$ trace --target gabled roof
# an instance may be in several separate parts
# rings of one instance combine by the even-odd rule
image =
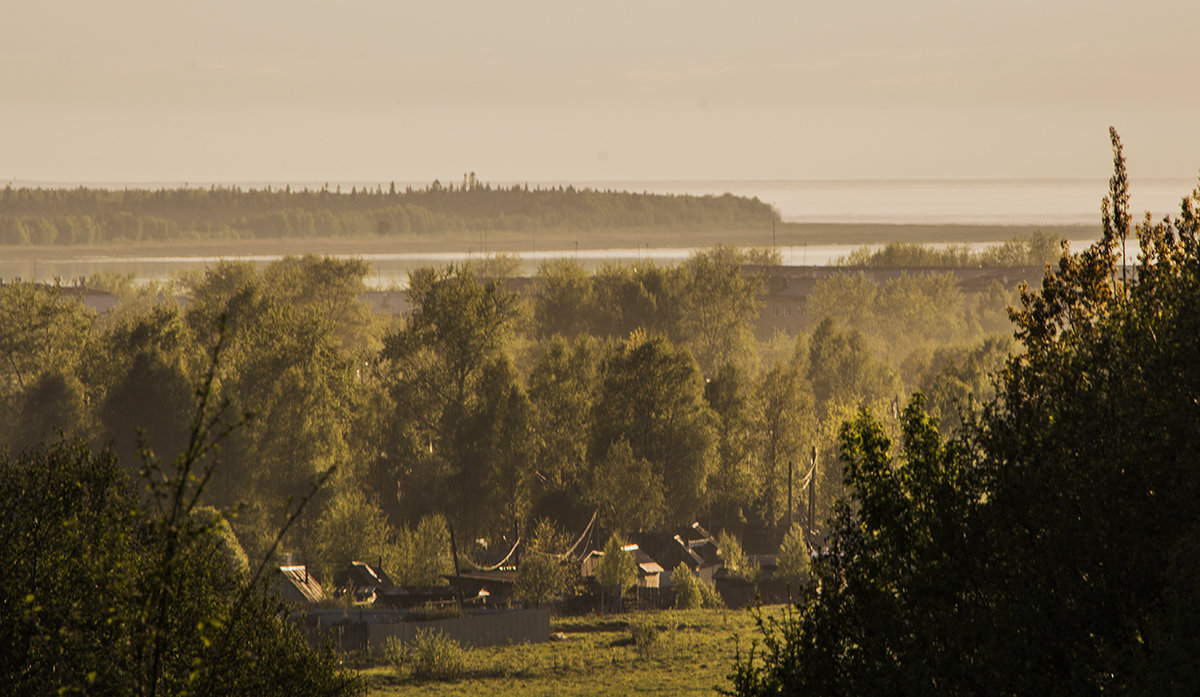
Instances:
[[[359,561],[353,561],[335,576],[334,583],[336,587],[344,589],[351,588],[357,591],[367,591],[379,589],[388,589],[395,586],[383,571],[367,563]]]
[[[631,553],[640,571],[643,575],[651,575],[664,572],[664,568],[635,544],[630,544],[623,547],[624,551]]]
[[[324,594],[321,586],[314,575],[308,573],[306,565],[279,566],[280,580],[280,590],[285,599],[303,602],[318,602],[324,599]]]

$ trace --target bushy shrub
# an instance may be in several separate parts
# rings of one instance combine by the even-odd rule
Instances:
[[[662,630],[656,625],[644,619],[630,623],[629,627],[632,641],[636,651],[642,659],[650,659],[658,653],[662,643]]]
[[[680,609],[719,608],[724,606],[723,601],[715,588],[700,579],[681,561],[672,572],[672,582],[675,593],[675,607]]]
[[[722,560],[725,571],[732,577],[749,582],[754,582],[759,572],[759,566],[750,561],[737,539],[726,531],[722,531],[718,537],[719,556]]]
[[[784,538],[779,551],[776,573],[778,577],[786,579],[794,583],[803,583],[808,581],[810,576],[810,554],[800,523],[795,523]]]
[[[424,629],[418,631],[411,642],[405,643],[391,637],[385,645],[384,654],[385,660],[392,665],[399,677],[409,676],[418,680],[453,680],[462,676],[465,668],[465,651],[458,642],[438,630]]]

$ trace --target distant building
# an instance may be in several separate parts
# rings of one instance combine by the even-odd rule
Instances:
[[[626,544],[622,549],[631,554],[638,570],[636,585],[642,588],[659,588],[664,570],[662,566],[645,552],[636,544]],[[592,550],[581,560],[580,567],[581,575],[586,578],[594,577],[596,566],[604,555],[604,551]]]

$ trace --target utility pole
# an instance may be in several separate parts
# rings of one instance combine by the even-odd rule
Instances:
[[[814,514],[814,499],[815,485],[817,473],[815,465],[816,465],[817,452],[814,444],[811,451],[811,456],[808,499],[808,528],[810,540],[815,531],[813,524]]]
[[[464,596],[462,588],[462,579],[459,577],[460,573],[458,559],[458,555],[453,526],[447,523],[450,540],[454,571],[454,584],[460,613],[464,612]]]
[[[788,490],[787,513],[787,523],[785,531],[785,535],[790,531],[793,524],[793,461],[789,458],[788,465]]]

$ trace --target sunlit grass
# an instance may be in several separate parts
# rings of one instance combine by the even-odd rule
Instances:
[[[624,695],[629,694],[712,695],[717,687],[726,687],[738,644],[745,651],[754,637],[754,617],[749,610],[666,611],[563,618],[552,623],[552,631],[565,633],[567,641],[472,649],[467,652],[465,676],[449,682],[421,682],[397,676],[390,667],[380,666],[363,670],[373,697],[389,695],[544,695]],[[658,629],[649,646],[643,646],[641,651],[632,639],[629,625],[647,622]],[[778,614],[778,608],[768,608],[766,612]]]

